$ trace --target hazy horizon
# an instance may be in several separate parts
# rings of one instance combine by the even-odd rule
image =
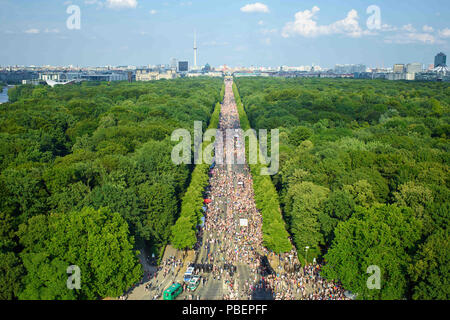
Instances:
[[[127,65],[141,66],[146,65],[169,64],[171,58],[189,61],[189,65],[193,65],[193,36],[196,29],[198,48],[198,65],[208,64],[216,66],[225,64],[234,67],[242,66],[319,65],[323,67],[332,67],[336,64],[364,64],[370,67],[390,67],[394,64],[418,62],[427,65],[433,63],[434,56],[439,52],[449,53],[450,26],[446,17],[450,7],[449,1],[410,1],[406,2],[350,0],[343,3],[336,3],[328,0],[282,1],[263,0],[258,2],[250,0],[206,1],[78,0],[71,1],[53,0],[44,1],[0,0],[0,41],[3,45],[0,54],[0,65],[116,66]],[[67,21],[71,15],[66,11],[73,4],[80,8],[80,29],[68,29]],[[372,4],[380,9],[380,28],[371,28],[367,21],[373,14],[366,12]]]

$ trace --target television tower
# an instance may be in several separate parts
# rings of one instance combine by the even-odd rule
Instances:
[[[196,31],[194,31],[194,48],[193,46],[194,52],[194,67],[196,70],[197,66],[197,46],[196,35]]]

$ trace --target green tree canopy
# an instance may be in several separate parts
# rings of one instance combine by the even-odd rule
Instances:
[[[113,213],[106,209],[95,210],[91,208],[85,208],[80,211],[76,211],[65,214],[55,214],[47,217],[43,216],[32,217],[27,224],[21,225],[19,232],[20,242],[26,248],[21,254],[27,274],[23,279],[24,290],[19,294],[19,299],[93,299],[110,296],[117,297],[139,280],[142,275],[141,267],[138,261],[136,253],[133,249],[134,241],[129,235],[128,226],[122,217],[117,213]],[[81,270],[81,289],[72,291],[66,288],[67,275],[66,270],[70,265],[77,265]]]
[[[339,223],[335,231],[335,239],[325,258],[327,262],[323,270],[325,276],[332,279],[341,281],[345,288],[357,294],[359,298],[370,299],[402,299],[407,297],[408,291],[408,269],[412,262],[409,252],[420,238],[421,232],[421,225],[414,217],[413,213],[410,209],[398,207],[394,205],[377,205],[370,208],[359,207],[349,220]],[[368,266],[379,266],[381,273],[380,289],[368,289],[367,282],[370,275],[367,271]]]

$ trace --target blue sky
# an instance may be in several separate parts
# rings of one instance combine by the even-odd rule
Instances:
[[[431,65],[435,54],[441,51],[450,54],[450,1],[446,0],[369,0],[256,0],[160,0],[0,0],[0,65],[77,65],[84,66],[117,65],[140,65],[169,63],[171,58],[193,62],[193,33],[196,28],[198,36],[198,64],[241,66],[318,65],[330,68],[336,64],[363,63],[369,66],[391,66],[395,63],[418,62]],[[66,11],[71,4],[79,6],[81,14],[80,30],[67,29],[66,22],[70,15]],[[379,24],[366,24],[371,15],[365,12],[370,5],[375,5],[380,9],[381,19]]]

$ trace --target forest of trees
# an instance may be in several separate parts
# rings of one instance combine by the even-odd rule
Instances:
[[[0,105],[0,274],[0,299],[95,299],[109,296],[117,297],[141,279],[142,273],[137,248],[144,244],[156,253],[171,239],[171,230],[180,213],[182,199],[190,180],[192,166],[174,165],[171,160],[171,151],[174,144],[169,137],[176,128],[193,129],[194,121],[203,121],[203,130],[208,126],[223,84],[221,79],[179,79],[145,83],[129,83],[85,82],[74,85],[50,87],[46,86],[17,86],[9,91],[10,103]],[[81,289],[70,291],[66,289],[67,269],[72,264],[81,268]]]
[[[271,178],[278,192],[284,218],[300,257],[311,262],[315,258],[324,263],[322,275],[329,279],[339,280],[346,289],[358,294],[359,299],[450,299],[450,247],[448,230],[450,189],[449,171],[450,103],[450,87],[448,83],[435,83],[313,79],[240,78],[235,80],[252,129],[280,129],[280,172]],[[377,265],[381,271],[381,290],[369,290],[366,285],[368,276],[367,267]],[[306,255],[305,246],[310,248]]]
[[[182,199],[181,206],[181,211],[178,219],[172,228],[172,233],[171,244],[177,249],[181,250],[192,249],[197,241],[197,228],[201,223],[201,219],[204,215],[203,209],[205,196],[205,191],[209,181],[210,164],[203,162],[196,165],[192,173],[190,183]],[[208,129],[217,129],[218,127],[221,107],[221,103],[217,102],[209,124]],[[215,141],[203,141],[201,150],[205,150],[208,145]],[[222,88],[220,99],[223,100],[224,92],[224,88]],[[210,156],[214,156],[212,152]]]
[[[178,219],[172,228],[172,233],[171,244],[177,249],[181,250],[192,249],[197,241],[197,228],[201,223],[201,219],[204,215],[203,209],[205,196],[205,191],[209,182],[209,178],[210,164],[203,162],[196,165],[192,173],[190,183],[182,199],[181,206],[181,211]],[[225,92],[225,85],[223,84],[220,93],[220,102],[217,102],[213,113],[210,119],[208,129],[217,129],[219,125],[219,121],[221,109],[221,102],[223,101]],[[202,146],[200,150],[208,151],[209,145],[213,143],[214,139],[211,141],[203,141]],[[214,152],[211,151],[211,156],[214,156]]]
[[[204,189],[208,182],[208,165],[175,165],[171,160],[171,133],[178,128],[193,130],[194,121],[203,121],[203,129],[217,127],[223,90],[222,79],[201,78],[139,83],[84,82],[80,84],[54,87],[22,85],[9,90],[10,102],[0,105],[0,274],[0,299],[93,299],[118,296],[141,279],[142,273],[137,250],[145,245],[156,254],[170,241],[178,249],[191,248],[196,240],[195,230],[201,216]],[[450,291],[449,182],[450,88],[449,83],[436,83],[309,79],[236,79],[235,91],[242,129],[280,129],[280,171],[273,177],[258,175],[260,165],[252,165],[256,203],[263,216],[264,245],[276,253],[290,250],[289,235],[296,247],[301,261],[317,259],[325,264],[320,274],[327,278],[337,280],[362,299],[450,299]],[[66,290],[67,268],[72,264],[81,268],[81,290]],[[374,265],[381,269],[381,290],[369,290],[366,285],[368,267]]]

